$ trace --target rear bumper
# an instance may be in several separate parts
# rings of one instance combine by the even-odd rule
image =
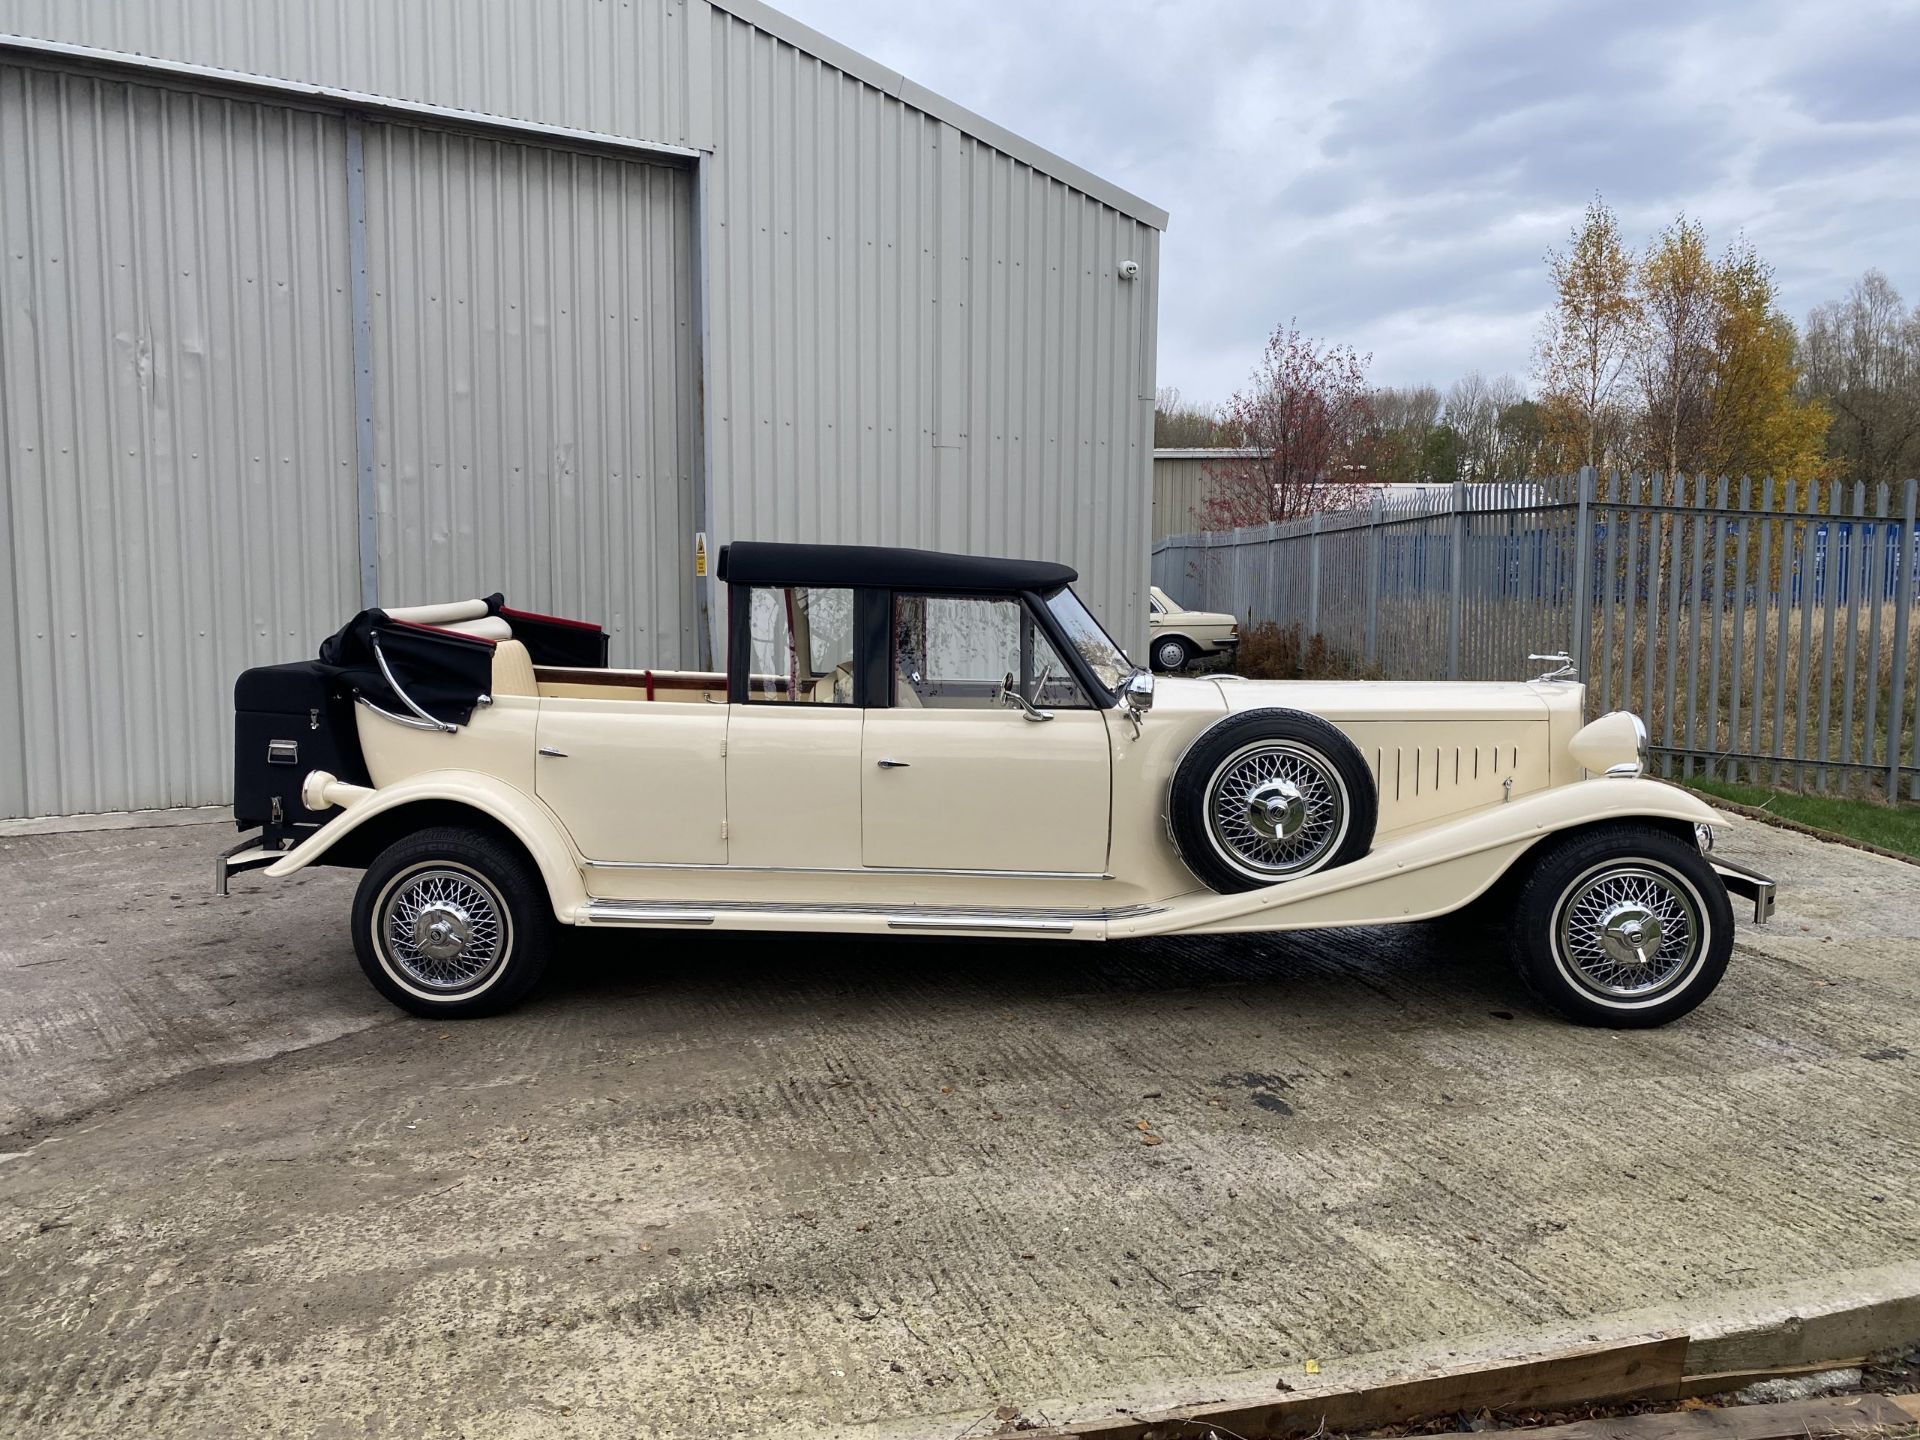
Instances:
[[[1731,861],[1709,856],[1708,860],[1730,894],[1750,901],[1753,908],[1753,923],[1766,924],[1774,914],[1776,885],[1773,879],[1755,870]]]
[[[217,895],[224,896],[228,894],[228,879],[233,874],[264,867],[281,858],[283,853],[265,848],[260,835],[256,834],[240,841],[216,857],[214,863],[214,888]]]

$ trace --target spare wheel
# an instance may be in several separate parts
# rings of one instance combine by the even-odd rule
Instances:
[[[1176,769],[1169,797],[1170,832],[1182,857],[1194,874],[1217,892],[1240,892],[1294,879],[1350,862],[1369,852],[1377,818],[1377,798],[1371,774],[1354,744],[1332,724],[1309,713],[1277,708],[1241,712],[1214,725],[1193,744]]]

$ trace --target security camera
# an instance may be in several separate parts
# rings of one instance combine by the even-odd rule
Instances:
[[[1119,263],[1118,271],[1119,277],[1124,280],[1131,281],[1137,279],[1140,273],[1140,264],[1134,260],[1126,260]]]

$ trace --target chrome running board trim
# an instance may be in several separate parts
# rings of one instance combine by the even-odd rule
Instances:
[[[889,929],[908,930],[960,931],[976,933],[1070,933],[1075,926],[1072,921],[1008,917],[1003,919],[969,914],[922,914],[917,916],[890,918],[887,922]]]
[[[1162,913],[1165,905],[1141,904],[1103,909],[959,909],[944,911],[913,904],[729,901],[676,903],[590,898],[580,915],[587,924],[714,924],[726,915],[797,915],[859,919],[884,919],[894,929],[971,930],[1034,933],[1066,933],[1078,926]]]

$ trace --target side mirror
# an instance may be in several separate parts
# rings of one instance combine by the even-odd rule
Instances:
[[[1123,687],[1123,697],[1127,705],[1136,715],[1143,716],[1150,711],[1154,703],[1155,679],[1150,670],[1138,669],[1130,674]]]

